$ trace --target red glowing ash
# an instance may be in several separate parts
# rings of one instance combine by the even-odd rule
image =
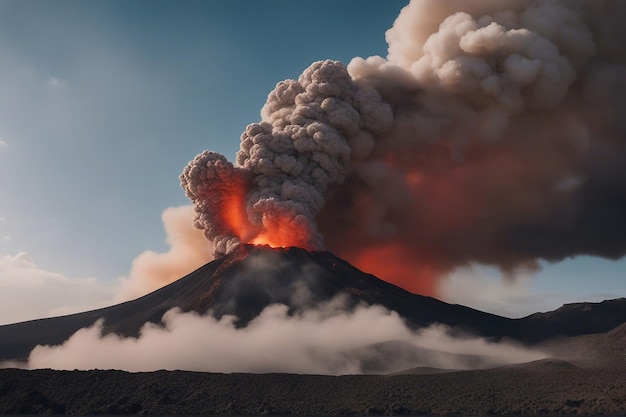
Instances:
[[[300,221],[298,216],[294,217],[284,212],[277,212],[275,213],[266,213],[263,217],[263,228],[255,237],[248,242],[256,245],[268,245],[272,247],[287,247],[292,246],[310,250],[315,249],[309,246],[311,239],[309,226],[306,221]]]
[[[246,198],[249,187],[248,182],[243,179],[232,184],[229,192],[224,196],[219,215],[231,233],[237,237],[243,243],[258,245],[267,245],[271,247],[297,247],[309,250],[316,249],[311,246],[311,233],[310,226],[304,217],[291,214],[288,210],[277,210],[263,214],[260,225],[253,224],[246,213]]]
[[[414,293],[430,296],[436,296],[436,281],[442,272],[432,263],[426,260],[407,249],[395,244],[383,244],[378,246],[372,246],[366,249],[350,253],[339,254],[345,259],[364,272],[370,273],[386,281],[394,284]]]

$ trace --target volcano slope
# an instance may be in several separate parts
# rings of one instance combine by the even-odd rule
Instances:
[[[430,297],[413,294],[359,270],[328,252],[311,252],[297,248],[272,248],[265,246],[240,245],[233,253],[211,262],[173,283],[138,299],[109,307],[82,313],[0,326],[0,361],[25,361],[35,345],[59,345],[80,329],[90,326],[100,319],[104,319],[103,334],[114,333],[124,336],[137,336],[141,327],[148,322],[159,323],[165,312],[177,307],[184,312],[210,313],[219,318],[226,314],[238,317],[237,325],[243,327],[269,305],[280,303],[288,306],[291,315],[342,295],[348,306],[362,304],[383,306],[398,313],[410,327],[416,329],[439,322],[461,332],[494,339],[509,338],[524,344],[533,344],[557,338],[607,332],[626,321],[626,299],[568,305],[549,313],[539,313],[520,319],[505,318],[458,305],[451,305]]]

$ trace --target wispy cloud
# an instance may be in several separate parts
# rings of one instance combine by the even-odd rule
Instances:
[[[93,278],[70,278],[56,272],[48,271],[37,266],[28,254],[24,252],[13,255],[0,255],[0,325],[15,322],[89,310],[136,298],[155,290],[176,280],[211,260],[209,243],[203,237],[201,232],[193,226],[194,211],[191,206],[170,207],[163,212],[162,219],[170,249],[163,253],[144,251],[134,259],[129,274],[121,278],[115,283]],[[11,241],[12,237],[0,229],[0,244]],[[6,218],[0,215],[0,227],[6,222]]]
[[[0,150],[4,148],[8,147],[8,143],[4,140],[0,139]]]
[[[66,81],[56,77],[52,77],[48,79],[47,83],[46,83],[49,88],[54,89],[60,89],[65,88],[67,84]]]
[[[102,307],[111,303],[113,296],[113,288],[100,282],[93,278],[71,278],[55,272],[47,271],[37,266],[27,253],[22,252],[15,255],[6,255],[0,256],[0,325],[20,321],[72,313]]]
[[[7,234],[2,232],[2,230],[0,230],[0,243],[4,243],[9,241],[13,238],[11,236]],[[6,222],[6,218],[2,216],[0,216],[0,227],[2,227]]]

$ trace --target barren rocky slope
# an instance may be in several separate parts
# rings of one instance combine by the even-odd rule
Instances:
[[[546,360],[540,362],[503,368],[424,375],[370,376],[328,376],[273,374],[219,374],[184,372],[129,373],[120,371],[60,371],[44,370],[28,371],[12,369],[0,370],[0,414],[119,414],[186,415],[234,414],[239,415],[279,414],[298,415],[382,415],[399,414],[472,415],[551,414],[622,415],[626,413],[626,387],[623,370],[594,370],[582,369],[566,362]]]

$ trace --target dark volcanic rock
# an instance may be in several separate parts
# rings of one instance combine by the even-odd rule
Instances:
[[[461,331],[492,338],[508,337],[524,343],[537,342],[557,336],[569,336],[606,331],[626,321],[626,298],[597,304],[568,305],[554,312],[534,315],[521,319],[510,319],[482,312],[463,306],[448,304],[432,298],[413,294],[359,270],[328,252],[311,252],[297,248],[274,249],[264,246],[242,245],[229,255],[211,262],[177,281],[141,298],[107,308],[66,316],[0,326],[0,360],[24,360],[37,344],[53,345],[62,343],[78,329],[90,326],[99,319],[104,319],[103,333],[113,332],[126,336],[137,336],[140,328],[147,322],[159,323],[164,313],[173,308],[201,313],[210,312],[218,317],[234,313],[239,319],[238,326],[244,326],[270,304],[281,303],[289,306],[291,314],[343,294],[348,305],[367,304],[378,304],[395,311],[414,329],[440,322]]]
[[[371,376],[331,376],[272,374],[221,374],[186,372],[165,372],[131,373],[120,371],[63,371],[41,370],[30,371],[11,369],[0,370],[0,414],[55,414],[62,413],[74,415],[111,414],[178,415],[368,415],[403,415],[537,415],[541,414],[622,415],[626,414],[626,386],[623,382],[623,372],[585,370],[557,361],[544,361],[529,364],[485,370],[423,375]]]
[[[520,330],[527,334],[526,341],[538,341],[563,336],[573,336],[606,332],[626,322],[626,298],[620,298],[596,303],[581,303],[567,304],[554,311],[543,313],[536,313],[520,320],[522,324]]]

